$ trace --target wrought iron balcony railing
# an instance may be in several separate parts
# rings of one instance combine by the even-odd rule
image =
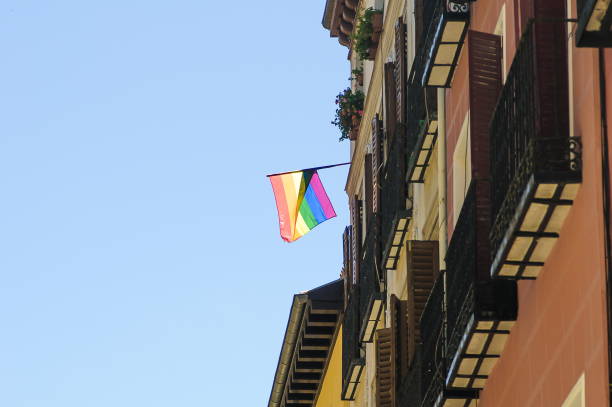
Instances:
[[[438,397],[442,392],[444,388],[444,376],[445,342],[443,324],[444,326],[444,275],[440,274],[433,287],[422,315],[420,321],[422,340],[422,371],[421,386],[423,397],[423,406],[433,406]]]
[[[407,129],[408,167],[407,171],[409,182],[415,182],[420,183],[424,182],[425,172],[429,164],[437,136],[438,121],[437,116],[437,89],[422,86],[421,77],[425,68],[424,61],[426,49],[422,48],[419,54],[415,57],[410,74],[408,88],[408,116]]]
[[[454,388],[482,389],[494,365],[501,354],[517,315],[517,295],[516,282],[507,280],[492,280],[489,274],[490,262],[489,240],[490,210],[489,200],[490,190],[489,181],[473,181],[466,196],[450,242],[446,258],[447,272],[447,333],[448,331],[446,386]]]
[[[591,47],[595,48],[604,47],[612,47],[612,5],[609,1],[591,0],[577,0],[578,21],[576,28],[576,46],[581,47]]]
[[[381,192],[383,196],[381,212],[381,239],[385,243],[382,263],[387,270],[392,271],[396,269],[401,249],[406,239],[409,222],[412,215],[411,209],[407,203],[408,199],[406,179],[406,167],[407,155],[405,129],[404,125],[399,123],[396,133],[390,144],[381,184]]]
[[[494,113],[490,128],[493,226],[491,232],[492,258],[491,273],[495,276],[510,278],[536,278],[555,244],[581,182],[581,147],[579,139],[569,136],[568,111],[568,81],[565,21],[532,21],[528,26],[521,40]]]
[[[358,338],[360,325],[359,310],[359,287],[355,287],[352,292],[345,310],[342,325],[342,376],[343,380],[342,391],[342,400],[353,400],[357,386],[360,380],[362,371],[366,360],[362,357],[360,343]]]
[[[421,403],[416,405],[422,407],[446,407],[458,405],[471,406],[471,401],[479,399],[479,390],[473,389],[456,389],[448,388],[445,384],[445,376],[447,361],[447,349],[444,325],[445,316],[444,293],[444,274],[440,274],[433,288],[420,321],[422,338],[421,369]]]
[[[423,46],[426,51],[424,58],[424,68],[421,78],[422,86],[441,87],[450,87],[453,75],[465,37],[469,21],[469,3],[446,0],[432,0],[424,2],[424,26],[428,28]]]
[[[359,280],[359,313],[361,322],[359,339],[363,342],[372,342],[376,328],[382,314],[384,301],[381,284],[381,277],[383,273],[381,259],[380,224],[380,214],[373,214],[372,218],[368,222],[368,227],[366,233],[366,239],[363,248],[363,259],[360,267]]]
[[[419,407],[421,402],[421,382],[422,368],[421,359],[422,349],[421,345],[418,345],[415,350],[414,357],[410,369],[400,384],[398,393],[398,407]]]
[[[418,51],[413,61],[408,78],[407,91],[407,124],[405,133],[407,138],[406,143],[408,154],[407,174],[409,182],[424,182],[425,172],[430,160],[437,135],[437,93],[436,89],[424,86],[423,77],[426,71],[433,33],[434,25],[438,20],[433,18],[437,15],[442,3],[438,1],[425,1],[423,10],[424,34],[417,47]]]

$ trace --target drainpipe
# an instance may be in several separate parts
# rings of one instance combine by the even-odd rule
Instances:
[[[439,250],[439,267],[443,281],[443,321],[442,336],[446,342],[447,322],[447,279],[445,259],[448,247],[447,220],[447,192],[446,131],[445,108],[445,88],[437,88],[438,135],[437,140],[438,150],[438,154],[437,158],[438,162],[438,212],[439,228],[438,232]],[[446,378],[442,377],[443,383]]]
[[[437,91],[437,102],[438,132],[437,143],[438,149],[437,153],[438,185],[438,211],[439,229],[438,233],[439,249],[439,262],[440,270],[446,270],[445,259],[447,248],[447,210],[446,206],[447,196],[446,142],[445,127],[445,89],[440,87]]]
[[[605,56],[603,47],[598,49],[599,75],[599,85],[601,128],[601,142],[602,154],[601,158],[602,180],[602,193],[604,225],[605,263],[607,319],[608,347],[609,397],[612,406],[612,297],[612,263],[611,259],[612,245],[612,236],[610,224],[610,203],[611,199],[610,194],[610,175],[608,145],[607,122],[606,86],[605,67]]]

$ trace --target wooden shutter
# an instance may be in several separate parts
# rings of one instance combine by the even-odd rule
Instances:
[[[384,64],[384,82],[385,104],[385,116],[384,116],[387,145],[389,148],[390,141],[395,133],[397,119],[396,94],[396,88],[394,75],[395,65],[392,61]]]
[[[403,18],[400,17],[396,23],[395,32],[395,72],[396,98],[396,117],[398,122],[405,124],[406,122],[406,112],[407,108],[406,104],[407,94],[406,96],[407,78],[407,62],[406,39],[406,24],[404,24]]]
[[[536,87],[536,126],[540,131],[540,136],[544,138],[569,137],[569,118],[567,32],[567,23],[562,20],[566,18],[566,2],[562,0],[534,0],[534,12],[537,23],[533,26],[535,41],[535,67],[536,73],[534,82]],[[564,160],[564,152],[558,157],[560,161]]]
[[[380,183],[382,174],[383,155],[382,144],[382,138],[381,125],[378,114],[376,114],[372,121],[372,162],[373,194],[373,212],[378,213],[380,209],[381,205]]]
[[[343,265],[342,276],[344,283],[344,303],[346,307],[348,300],[349,295],[352,287],[351,258],[350,252],[351,248],[351,226],[347,226],[344,231],[343,236]]]
[[[407,242],[407,279],[408,291],[407,314],[407,334],[408,360],[409,366],[413,362],[417,343],[421,343],[420,328],[419,321],[432,288],[439,273],[438,241],[418,241],[412,240]]]
[[[377,331],[376,336],[376,393],[377,407],[396,407],[396,380],[395,373],[396,369],[395,362],[395,336],[391,328],[385,328]]]
[[[361,227],[360,202],[355,195],[351,200],[350,204],[351,222],[352,226],[351,231],[351,257],[352,261],[351,272],[351,281],[353,285],[357,285],[359,272],[361,247]]]
[[[533,11],[534,0],[518,0],[518,7],[520,14],[520,22],[521,23],[517,22],[520,28],[519,36],[517,39],[517,45],[520,40],[520,36],[524,31],[526,27],[529,20],[534,17],[534,9]]]
[[[475,197],[478,214],[476,221],[476,269],[480,272],[479,279],[489,280],[488,271],[490,267],[489,241],[491,208],[489,176],[490,178],[490,147],[489,126],[502,86],[502,46],[501,37],[496,35],[474,31],[470,31],[468,37],[469,47],[469,83],[470,105],[470,134],[472,177],[477,181],[476,186]]]
[[[373,172],[372,159],[372,154],[366,154],[364,162],[365,182],[365,201],[366,215],[366,219],[369,220],[373,212],[373,198],[374,188],[373,177],[372,170]]]
[[[502,59],[501,36],[470,30],[468,35],[469,51],[469,85],[470,107],[470,136],[472,167],[472,178],[477,179],[485,179],[489,177],[490,173],[489,134],[489,126],[502,86]]]
[[[400,301],[395,295],[391,295],[390,300],[390,309],[391,327],[395,335],[396,351],[396,384],[399,384],[408,372],[409,368],[409,352],[408,340],[409,338],[407,314],[407,301]]]

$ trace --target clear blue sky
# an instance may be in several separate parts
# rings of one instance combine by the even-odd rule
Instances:
[[[335,95],[348,84],[347,51],[320,26],[325,0],[309,2],[277,1],[136,0],[74,1],[3,0],[0,11],[0,407],[119,407],[264,406],[268,399],[293,294],[336,279],[341,268],[341,233],[348,217],[344,189],[347,167],[326,170],[320,174],[339,215],[296,242],[288,245],[280,240],[273,197],[266,173],[348,161],[348,143],[338,143],[338,132],[331,124]]]

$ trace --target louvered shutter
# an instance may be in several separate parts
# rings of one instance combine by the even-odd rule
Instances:
[[[391,328],[385,328],[377,331],[376,336],[376,393],[377,407],[396,407],[396,380],[395,373],[396,369],[395,362],[395,336]]]
[[[364,162],[364,171],[365,175],[364,179],[365,185],[364,184],[365,196],[366,219],[369,220],[373,212],[373,198],[374,188],[373,177],[372,170],[373,172],[372,159],[372,154],[366,154]]]
[[[390,295],[390,309],[391,327],[395,335],[396,349],[396,384],[400,383],[402,378],[407,374],[409,366],[408,345],[408,341],[409,335],[407,321],[407,301],[401,301],[396,295]]]
[[[419,321],[432,288],[439,273],[438,241],[416,241],[412,240],[407,242],[407,274],[408,300],[407,304],[408,360],[409,365],[413,363],[416,345],[421,342],[420,329]]]
[[[344,231],[343,236],[343,269],[342,276],[344,283],[344,302],[345,306],[346,306],[352,284],[351,261],[350,251],[351,247],[351,226],[347,226]]]
[[[350,204],[351,220],[352,227],[351,230],[351,258],[352,262],[351,271],[351,281],[353,285],[357,284],[359,272],[361,247],[361,231],[360,202],[355,195],[351,200]]]
[[[384,83],[385,105],[385,116],[384,116],[387,145],[389,147],[391,140],[395,133],[397,119],[396,94],[396,90],[394,74],[395,65],[392,61],[384,64]]]
[[[489,240],[491,208],[489,179],[490,175],[490,144],[489,127],[502,86],[502,46],[501,37],[496,35],[474,31],[470,31],[468,37],[469,47],[469,83],[470,105],[470,134],[472,177],[477,180],[476,189],[476,201],[478,216],[476,220],[476,237],[477,241],[476,256],[477,265],[476,270],[481,270],[478,278],[487,279],[490,266]]]
[[[403,18],[400,17],[396,23],[395,32],[395,70],[396,100],[396,115],[397,121],[403,124],[406,124],[406,112],[407,108],[406,101],[407,97],[406,93],[407,81],[407,64],[406,41],[406,24],[404,24]]]
[[[535,41],[535,64],[536,72],[534,84],[537,88],[536,93],[536,124],[542,138],[554,138],[569,137],[569,112],[568,85],[567,22],[562,20],[566,18],[566,2],[562,0],[534,0],[534,12],[537,23],[533,26]],[[565,160],[564,151],[559,149],[559,161]]]
[[[373,193],[373,212],[378,213],[381,207],[381,201],[380,184],[382,176],[383,153],[382,144],[381,124],[378,115],[375,115],[372,121],[372,163]]]
[[[534,0],[518,0],[518,7],[520,14],[520,23],[517,22],[520,28],[519,36],[517,38],[517,44],[528,23],[529,19],[533,18],[534,14],[533,6],[534,4]]]
[[[470,107],[470,137],[472,164],[472,178],[477,179],[486,179],[490,176],[489,131],[489,126],[502,85],[502,60],[501,37],[496,35],[470,30],[468,35],[469,51],[469,85]]]

